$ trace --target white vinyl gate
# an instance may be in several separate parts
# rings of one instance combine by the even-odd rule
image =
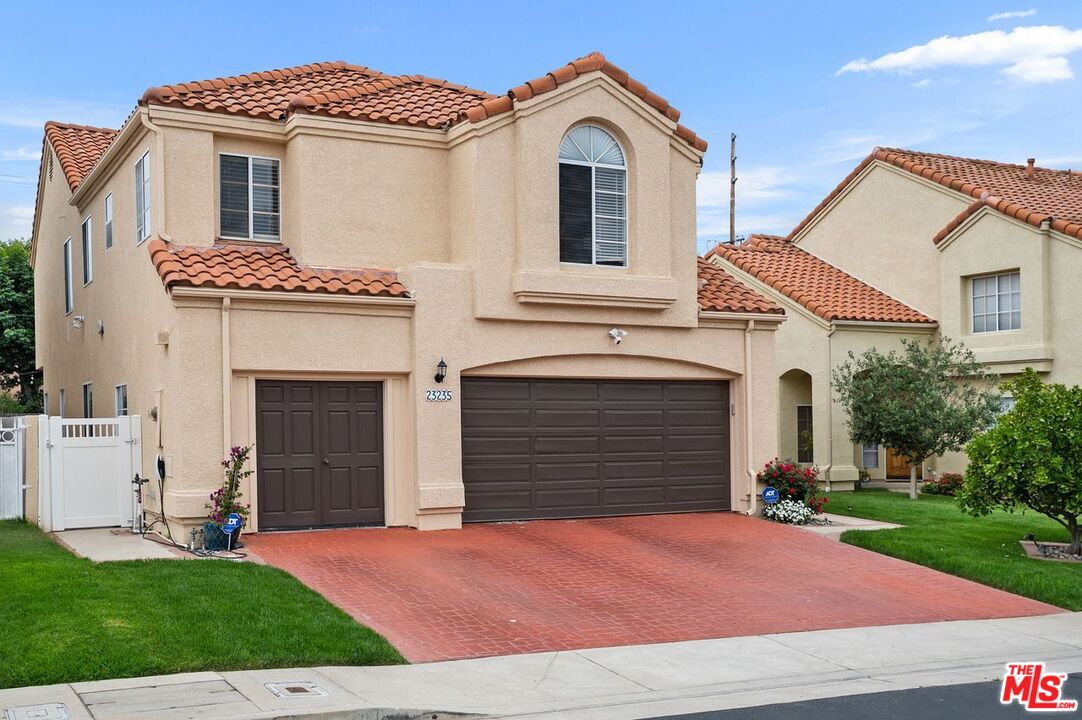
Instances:
[[[133,520],[137,515],[132,480],[140,465],[140,424],[138,416],[107,419],[68,419],[57,417],[39,417],[39,524],[48,531],[93,527],[133,526]]]
[[[20,519],[24,517],[24,492],[26,488],[25,465],[25,447],[27,420],[23,417],[0,417],[0,519]]]

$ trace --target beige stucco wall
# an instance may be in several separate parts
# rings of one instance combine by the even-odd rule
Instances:
[[[175,311],[149,258],[145,242],[137,245],[135,228],[134,165],[147,150],[151,153],[152,179],[152,223],[161,222],[156,190],[161,175],[152,135],[137,131],[113,158],[113,172],[74,206],[68,203],[73,198],[59,163],[55,159],[51,181],[45,168],[40,220],[33,250],[35,286],[36,352],[50,406],[45,410],[54,415],[59,414],[59,389],[66,389],[66,417],[82,417],[82,383],[92,382],[95,417],[115,416],[114,389],[119,384],[127,384],[129,414],[142,416],[142,475],[152,477],[161,434],[163,444],[175,444],[179,427],[168,415],[168,402],[179,397],[184,386],[176,361],[175,345],[159,345],[159,334],[174,331]],[[92,216],[93,281],[84,287],[82,280],[81,222]],[[68,315],[64,307],[63,241],[72,237],[74,310]],[[105,249],[104,197],[113,194],[113,248]],[[151,488],[145,505],[149,511],[158,509],[157,491]],[[151,420],[147,409],[161,404],[160,425]],[[86,319],[81,330],[72,326],[75,315]]]
[[[460,379],[464,374],[591,378],[710,378],[730,381],[732,508],[743,511],[754,505],[753,470],[776,453],[778,384],[774,363],[774,332],[780,319],[717,315],[699,319],[695,265],[695,184],[702,156],[672,135],[673,123],[599,74],[569,83],[486,123],[462,125],[448,133],[298,115],[283,124],[156,107],[139,111],[158,134],[142,133],[114,174],[85,199],[94,208],[109,187],[116,193],[117,246],[99,263],[90,293],[76,292],[76,312],[88,316],[80,335],[43,300],[42,357],[49,389],[69,384],[69,410],[85,377],[100,389],[127,380],[132,413],[159,404],[163,423],[143,427],[145,472],[152,472],[159,428],[167,467],[165,506],[177,537],[202,521],[207,494],[221,482],[220,459],[230,445],[255,442],[255,383],[261,379],[357,379],[383,382],[386,522],[430,529],[458,527],[463,499],[460,428]],[[131,164],[142,146],[153,151],[156,231],[171,242],[204,245],[217,241],[217,161],[221,151],[275,157],[282,162],[282,241],[304,264],[395,269],[413,300],[281,296],[255,292],[179,290],[165,294],[144,247],[135,247]],[[619,138],[629,161],[629,267],[621,269],[561,265],[558,260],[557,147],[566,130],[585,120],[603,125]],[[450,366],[442,388],[454,391],[453,403],[428,403],[423,398],[441,356]],[[63,301],[55,267],[58,251],[39,259],[42,297]],[[258,529],[258,478],[242,489],[253,506],[254,528]],[[60,222],[67,196],[59,191],[45,213]],[[65,230],[49,227],[42,237],[76,232],[79,220],[68,220]],[[606,334],[615,325],[630,333],[619,347]],[[98,414],[111,414],[110,399],[97,393]],[[156,345],[158,330],[169,331],[168,347]],[[104,338],[92,332],[100,317],[107,323]]]
[[[895,167],[875,161],[796,238],[801,247],[937,320],[941,311],[940,288],[938,268],[939,254],[932,240],[936,233],[968,206],[972,199]]]

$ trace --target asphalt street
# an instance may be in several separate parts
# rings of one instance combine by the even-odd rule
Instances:
[[[712,712],[662,716],[652,720],[788,720],[796,717],[802,720],[912,720],[916,718],[923,720],[1013,720],[1019,718],[1072,718],[1082,716],[1082,712],[1028,712],[1017,704],[1005,706],[998,703],[999,681],[923,688],[857,695]],[[1065,684],[1064,697],[1082,700],[1082,674],[1072,674]]]

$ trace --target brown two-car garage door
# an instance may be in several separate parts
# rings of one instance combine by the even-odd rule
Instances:
[[[256,381],[256,404],[258,512],[260,530],[274,529],[377,524],[384,523],[382,387],[380,383],[362,382],[332,382]]]
[[[554,518],[717,510],[730,508],[729,407],[728,382],[597,381],[466,378],[462,379],[462,439],[466,521]]]

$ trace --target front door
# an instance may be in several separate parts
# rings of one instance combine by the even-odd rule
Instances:
[[[910,464],[905,458],[897,454],[891,449],[887,447],[886,454],[886,477],[892,479],[899,478],[909,479],[910,475]],[[922,466],[917,466],[917,477],[922,479]]]
[[[256,381],[256,442],[259,528],[263,530],[276,529],[384,524],[382,405],[381,383],[346,382]]]

